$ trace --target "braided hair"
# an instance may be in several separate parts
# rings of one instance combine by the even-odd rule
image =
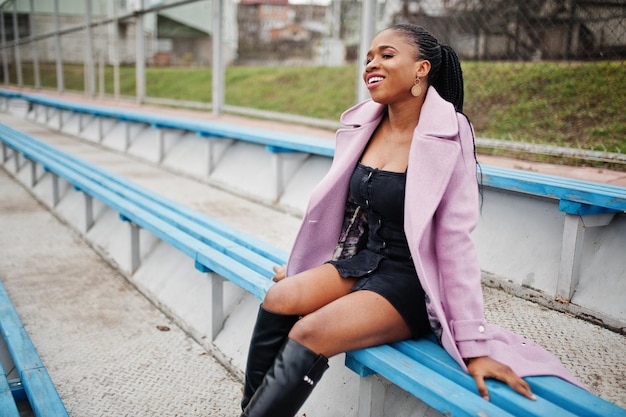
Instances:
[[[431,64],[431,69],[427,78],[427,83],[435,88],[441,97],[453,104],[457,112],[463,114],[469,122],[469,118],[463,112],[464,90],[463,77],[459,59],[455,51],[449,46],[440,44],[434,36],[423,27],[412,24],[401,23],[388,28],[405,36],[416,48],[416,60],[428,60]],[[472,130],[473,152],[477,167],[477,178],[479,187],[480,199],[482,208],[482,168],[478,163],[474,135]]]
[[[428,60],[432,66],[427,79],[428,84],[433,86],[444,99],[452,103],[458,112],[462,112],[463,108],[464,94],[464,89],[462,72],[459,59],[456,53],[450,46],[444,45],[440,45],[437,39],[423,27],[411,24],[401,23],[392,26],[388,29],[401,33],[411,42],[416,46],[416,60]]]

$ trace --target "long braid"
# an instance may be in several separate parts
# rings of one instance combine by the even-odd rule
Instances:
[[[462,112],[463,108],[464,94],[464,88],[462,71],[458,57],[455,51],[450,47],[446,45],[441,45],[441,52],[442,57],[438,75],[435,79],[432,84],[442,97],[454,104],[455,108],[458,112]]]
[[[453,104],[457,112],[461,113],[469,120],[468,116],[463,114],[464,90],[463,76],[459,59],[457,54],[450,46],[440,45],[437,39],[423,27],[411,24],[397,24],[389,28],[405,35],[416,47],[416,60],[424,59],[431,63],[431,69],[428,75],[427,83],[435,88],[441,97]],[[474,135],[472,129],[473,152],[477,167],[477,178],[482,208],[482,170],[477,160],[476,148]]]

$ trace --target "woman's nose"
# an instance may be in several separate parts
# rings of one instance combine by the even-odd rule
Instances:
[[[372,69],[376,68],[378,64],[376,59],[372,59],[372,60],[366,63],[365,67],[365,71],[367,72],[371,72]]]

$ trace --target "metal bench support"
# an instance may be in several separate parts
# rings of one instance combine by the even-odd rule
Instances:
[[[87,193],[83,193],[85,204],[85,232],[88,232],[90,230],[94,223],[93,210],[93,197]]]
[[[19,173],[20,167],[20,154],[17,152],[13,152],[14,160],[15,173],[16,175]]]
[[[212,341],[214,341],[224,326],[224,317],[223,294],[223,288],[224,278],[215,273],[209,273],[210,284],[211,292],[210,296],[211,302],[211,327],[210,332]]]
[[[130,139],[131,131],[131,123],[129,122],[125,122],[125,135],[124,150],[126,151],[130,148],[131,142],[131,137]]]
[[[359,378],[359,390],[358,417],[370,417],[383,416],[384,414],[385,395],[386,389],[385,385],[378,375],[375,374],[370,376]]]
[[[158,163],[160,163],[164,160],[165,156],[165,133],[166,133],[164,129],[158,129],[158,154],[157,159]]]
[[[30,184],[31,188],[35,186],[37,183],[37,164],[35,161],[31,160],[30,163],[31,179]]]
[[[97,135],[98,143],[101,143],[103,140],[103,135],[104,137],[103,130],[103,117],[97,117]]]
[[[59,178],[56,174],[52,174],[52,207],[56,207],[60,199],[59,186]]]
[[[63,128],[63,122],[64,124],[63,115],[63,110],[59,109],[58,112],[58,128],[57,128],[60,132]]]
[[[214,170],[217,163],[217,159],[215,153],[215,139],[211,137],[206,137],[207,147],[207,176],[210,176]]]
[[[132,222],[128,222],[130,229],[131,255],[131,263],[130,267],[131,273],[134,273],[138,268],[140,264],[140,227]]]
[[[206,274],[210,282],[210,293],[208,298],[211,300],[211,316],[209,333],[211,336],[211,341],[214,341],[219,333],[223,329],[225,319],[223,301],[224,301],[223,288],[223,284],[225,280],[222,276],[214,272],[203,264],[195,260],[195,268],[201,272]]]
[[[560,302],[569,303],[572,299],[579,283],[581,259],[583,251],[585,229],[592,227],[600,227],[609,225],[614,217],[616,213],[604,213],[600,214],[587,215],[565,214],[561,252],[561,256],[557,286],[556,300]]]

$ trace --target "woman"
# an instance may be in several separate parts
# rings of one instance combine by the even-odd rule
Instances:
[[[480,269],[470,234],[478,221],[479,199],[473,133],[468,119],[462,114],[463,84],[459,60],[452,49],[442,45],[422,27],[399,24],[379,33],[371,43],[363,76],[372,98],[343,113],[342,122],[350,127],[337,132],[335,156],[329,172],[313,192],[286,268],[276,268],[275,284],[268,292],[259,311],[250,346],[241,416],[294,416],[328,367],[326,359],[341,352],[423,336],[433,329],[450,355],[475,378],[479,395],[489,399],[484,378],[495,378],[505,382],[521,395],[534,399],[528,385],[519,375],[553,374],[575,381],[556,359],[532,342],[484,322]],[[362,231],[365,243],[353,236]]]

